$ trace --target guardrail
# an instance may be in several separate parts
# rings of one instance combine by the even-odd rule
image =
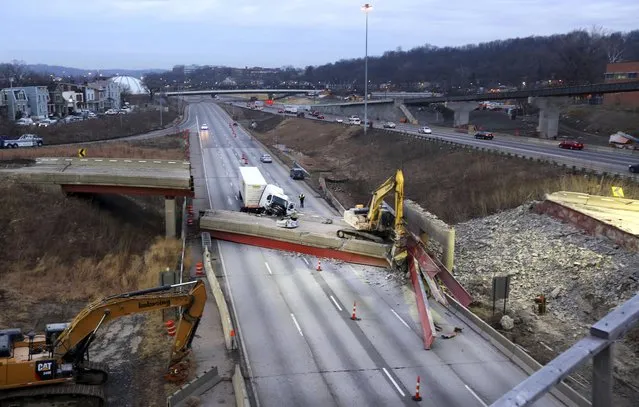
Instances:
[[[612,407],[613,369],[613,362],[612,349],[614,342],[620,339],[633,327],[639,322],[639,293],[590,327],[590,335],[582,339],[493,403],[491,407],[522,407],[530,405],[552,389],[578,367],[593,357],[592,403],[592,407]]]
[[[197,397],[203,394],[222,380],[218,373],[218,367],[212,367],[191,381],[185,384],[167,398],[167,407],[178,407],[187,406],[188,399],[191,397]]]

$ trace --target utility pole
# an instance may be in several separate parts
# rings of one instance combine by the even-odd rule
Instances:
[[[368,14],[371,9],[372,11],[372,5],[367,3],[362,6],[362,9],[365,13],[366,20],[365,39],[365,72],[364,111],[364,134],[367,134],[368,122],[367,108],[368,100]]]
[[[162,98],[161,95],[159,99],[160,109],[160,127],[164,126],[163,125],[163,109],[162,102]]]

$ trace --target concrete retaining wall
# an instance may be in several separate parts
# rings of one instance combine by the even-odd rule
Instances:
[[[588,233],[595,236],[603,236],[628,249],[635,252],[639,251],[639,237],[606,223],[553,201],[546,200],[546,201],[536,204],[534,208],[535,212],[540,213],[547,214],[553,217],[572,224],[577,227],[584,230]]]
[[[222,380],[218,373],[217,367],[212,367],[191,381],[185,384],[167,398],[167,407],[180,407],[186,404],[185,402],[191,397],[198,397],[213,387]]]
[[[204,257],[203,261],[207,278],[217,306],[220,315],[225,343],[227,350],[233,350],[236,346],[234,339],[231,335],[231,332],[234,332],[229,310],[219,283],[213,269],[211,259],[211,254],[206,247],[204,250]]]
[[[319,178],[319,183],[322,190],[322,194],[325,200],[327,201],[337,209],[341,216],[346,210],[339,201],[332,193],[327,187],[325,178],[321,176]]]
[[[236,363],[234,373],[232,379],[236,402],[236,407],[250,407],[250,403],[243,375],[241,373],[240,366]]]
[[[478,328],[477,333],[494,346],[510,360],[522,369],[529,375],[540,369],[542,365],[520,348],[498,332],[480,318],[459,303],[452,297],[447,294],[446,295],[450,305],[448,309],[472,327],[473,325]],[[592,406],[590,402],[573,389],[561,381],[549,392],[567,406],[584,407]]]
[[[401,110],[392,103],[369,103],[367,108],[368,112],[368,118],[371,120],[375,120],[398,121],[405,116]],[[320,112],[328,114],[345,116],[356,115],[360,117],[363,121],[364,115],[364,106],[362,102],[361,104],[345,105],[317,105],[313,106],[313,109]]]

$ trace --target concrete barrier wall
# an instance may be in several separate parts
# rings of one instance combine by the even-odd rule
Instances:
[[[241,373],[240,366],[236,363],[234,373],[232,378],[232,382],[235,395],[236,403],[236,407],[250,407],[250,402],[243,375]]]
[[[478,328],[477,333],[483,338],[489,342],[510,360],[523,370],[529,375],[540,369],[543,366],[519,347],[513,343],[468,309],[464,307],[451,296],[447,294],[446,295],[450,305],[447,309],[454,313],[455,315],[467,323],[470,327],[474,326]],[[567,406],[582,407],[586,407],[591,406],[591,403],[576,391],[561,381],[549,392]]]
[[[415,202],[410,200],[404,200],[404,217],[409,228],[424,240],[426,239],[433,240],[441,245],[443,251],[441,261],[448,270],[453,270],[454,262],[455,236],[455,229],[439,219],[434,215],[426,211]]]
[[[233,332],[233,327],[228,307],[219,283],[213,269],[211,259],[211,254],[206,247],[204,250],[204,257],[203,261],[207,278],[217,306],[220,315],[225,343],[227,350],[234,350],[236,345],[231,335],[232,330]]]
[[[219,375],[217,367],[212,367],[194,379],[180,387],[176,392],[167,397],[167,407],[180,407],[187,404],[185,402],[191,397],[198,397],[220,382],[222,379]]]
[[[324,199],[326,200],[337,209],[341,216],[346,210],[339,201],[327,187],[325,178],[321,176],[319,178],[319,183],[322,189]]]

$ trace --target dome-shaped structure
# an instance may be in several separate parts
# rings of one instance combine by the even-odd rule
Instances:
[[[128,90],[132,95],[148,94],[149,92],[148,90],[140,80],[134,77],[130,76],[117,76],[110,79],[110,80],[119,85],[122,90]]]

